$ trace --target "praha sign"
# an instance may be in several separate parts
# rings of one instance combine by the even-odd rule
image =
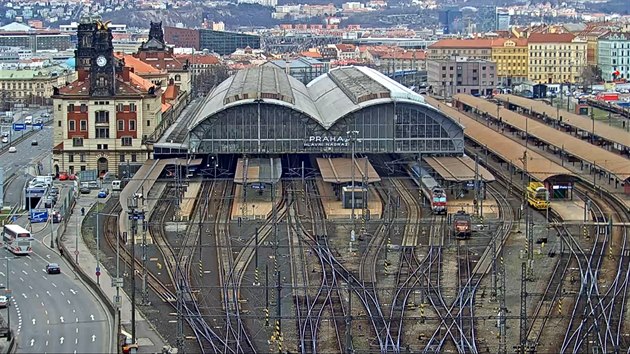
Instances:
[[[304,143],[304,147],[345,147],[349,146],[349,139],[345,137],[325,136],[310,136]]]

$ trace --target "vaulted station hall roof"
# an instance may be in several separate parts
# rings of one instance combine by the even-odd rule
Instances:
[[[207,118],[219,112],[239,105],[265,103],[286,106],[305,114],[327,129],[333,126],[335,122],[352,112],[371,106],[385,103],[396,102],[418,104],[437,111],[436,109],[426,103],[423,97],[375,70],[365,67],[338,67],[315,79],[306,86],[279,68],[271,66],[261,66],[240,71],[220,84],[207,96],[203,105],[188,128],[191,130]]]

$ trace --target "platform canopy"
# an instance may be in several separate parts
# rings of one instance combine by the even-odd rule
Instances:
[[[466,155],[462,157],[425,157],[422,159],[446,181],[461,182],[471,181],[475,180],[475,161]],[[479,177],[482,181],[487,182],[495,181],[495,178],[492,173],[479,164],[478,169]]]
[[[247,158],[245,159],[239,158],[237,163],[234,182],[240,184],[265,183],[270,184],[279,182],[282,172],[281,158]]]
[[[338,184],[352,182],[352,158],[317,158],[317,163],[322,174],[323,180],[326,182]],[[373,183],[382,181],[380,177],[367,158],[355,158],[354,178],[355,183],[363,181],[366,177],[365,173],[367,166],[367,183]]]

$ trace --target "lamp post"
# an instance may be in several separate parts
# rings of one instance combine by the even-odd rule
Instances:
[[[9,260],[12,258],[19,258],[17,257],[5,257],[4,259],[6,262],[6,272],[7,270],[6,277],[6,292],[8,296],[7,297],[7,323],[8,331],[7,340],[10,341],[12,337],[11,325],[10,316],[10,303],[11,299],[10,280],[10,264]]]
[[[352,233],[356,232],[355,231],[355,146],[357,141],[358,141],[357,137],[360,132],[355,130],[353,131],[348,131],[347,133],[348,139],[351,144],[351,209],[352,207],[351,215],[353,224]]]

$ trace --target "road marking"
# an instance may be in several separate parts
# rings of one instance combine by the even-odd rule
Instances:
[[[39,294],[35,293],[37,294],[35,294],[36,298],[39,298]]]
[[[23,282],[24,282],[24,279],[21,277],[18,278]]]
[[[50,259],[50,255],[48,253],[45,257],[48,259]]]
[[[76,313],[76,311],[77,310],[73,309],[73,313]]]
[[[24,270],[22,270],[22,273],[26,275],[28,275],[28,273]]]
[[[47,324],[50,324],[50,320],[47,320]],[[47,332],[48,332],[48,331],[47,330]]]
[[[63,345],[64,341],[64,337],[60,337],[60,344]]]
[[[95,342],[96,336],[94,335],[92,335],[92,342]]]
[[[65,296],[65,293],[62,291],[60,292],[62,296]]]
[[[52,284],[55,288],[56,287],[58,286],[56,284],[51,282],[51,286]]]
[[[78,344],[78,338],[75,338],[75,345]]]
[[[33,269],[33,272],[36,273],[38,271],[35,269]]]
[[[50,292],[48,291],[45,292],[50,296],[51,296]]]
[[[45,343],[45,346],[48,346],[49,342],[47,340]]]
[[[24,293],[22,293],[22,295],[26,300],[28,298],[26,294]]]
[[[76,321],[78,324],[79,320],[77,316],[75,319],[75,323]]]
[[[47,280],[47,277],[43,275],[42,274],[42,278],[45,280]]]
[[[64,323],[64,319],[62,315],[60,318],[60,322],[63,323]]]
[[[29,284],[29,289],[32,290],[33,290],[32,286],[30,285]]]
[[[36,325],[36,320],[34,317],[32,320],[33,325]]]
[[[50,330],[47,330],[47,335],[51,334],[50,333]]]
[[[28,267],[28,263],[26,262],[24,262],[24,265]]]
[[[75,330],[75,334],[76,332],[78,335],[79,331],[79,329],[78,326]]]
[[[46,311],[45,309],[45,314],[48,315],[47,309]]]
[[[90,317],[93,322],[94,320],[94,315],[92,314],[91,313]]]
[[[78,294],[77,293],[75,290],[71,289],[70,288],[70,292],[74,295]]]
[[[30,342],[30,346],[34,346],[35,339],[31,339]]]
[[[67,300],[67,302],[70,306],[71,303],[70,300]]]

